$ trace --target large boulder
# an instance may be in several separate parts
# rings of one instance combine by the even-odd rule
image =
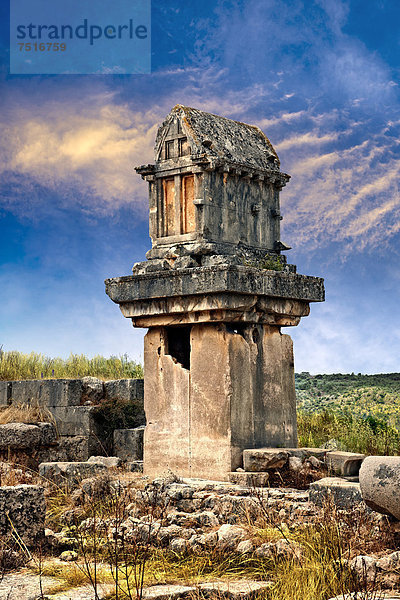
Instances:
[[[400,456],[370,456],[365,459],[362,464],[359,475],[360,486],[363,499],[370,508],[380,513],[391,515],[400,521]]]

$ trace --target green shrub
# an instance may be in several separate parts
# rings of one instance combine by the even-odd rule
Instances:
[[[383,420],[371,415],[365,417],[355,416],[348,412],[340,413],[328,410],[317,413],[298,412],[298,423],[299,445],[305,447],[320,447],[332,438],[337,440],[340,450],[358,452],[373,455],[400,455],[400,432]]]

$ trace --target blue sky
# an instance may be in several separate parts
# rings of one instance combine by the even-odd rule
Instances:
[[[70,352],[105,355],[126,353],[141,360],[143,331],[134,329],[104,293],[103,278],[129,274],[134,261],[142,260],[149,247],[146,186],[132,167],[152,161],[152,148],[157,128],[174,104],[181,103],[261,126],[280,155],[282,169],[293,177],[282,193],[282,239],[293,248],[287,257],[303,273],[325,277],[326,303],[311,306],[311,314],[296,327],[285,330],[294,338],[296,371],[322,372],[400,372],[400,272],[399,141],[400,109],[399,84],[400,4],[394,0],[306,0],[204,0],[152,0],[152,74],[144,75],[17,76],[8,74],[8,16],[3,2],[0,96],[0,233],[1,265],[0,342],[6,350],[36,351],[66,357]]]

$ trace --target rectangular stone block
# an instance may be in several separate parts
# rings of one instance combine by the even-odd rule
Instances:
[[[8,404],[8,402],[11,396],[11,382],[5,381],[0,381],[0,407],[9,405]]]
[[[57,379],[55,380],[45,380],[41,381],[40,404],[47,407],[79,406],[81,402],[83,388],[82,379]]]
[[[352,482],[336,477],[327,477],[310,484],[309,493],[309,500],[318,506],[322,506],[331,499],[338,508],[353,508],[355,504],[363,502],[359,483]]]
[[[18,402],[26,404],[34,403],[39,401],[41,392],[41,380],[23,380],[19,381],[11,381],[11,396],[12,402]]]
[[[266,270],[243,266],[221,265],[212,267],[197,267],[195,278],[190,269],[172,269],[149,274],[120,277],[106,280],[106,292],[114,302],[120,303],[149,298],[162,298],[174,296],[184,296],[203,293],[209,294],[221,291],[256,294],[271,297],[297,299],[311,302],[324,300],[324,290],[323,279],[304,275]]]
[[[84,436],[97,435],[101,433],[94,416],[94,407],[76,406],[69,406],[67,407],[59,406],[57,407],[49,407],[49,409],[56,421],[57,429],[60,436]]]
[[[126,429],[120,429],[114,430],[113,440],[114,448],[114,454],[123,460],[132,461],[139,461],[143,460],[143,439],[145,427],[138,427],[140,428]]]
[[[100,454],[103,450],[103,446],[97,436],[61,436],[55,445],[39,449],[38,456],[38,462],[50,462],[59,461],[63,462],[80,461],[87,461],[90,456]]]
[[[140,399],[138,400],[144,400],[144,379],[120,379],[118,380],[112,380],[104,382],[105,396],[106,400],[115,400],[113,399],[129,401]]]
[[[11,382],[11,397],[13,402],[19,402],[27,404],[38,403],[42,406],[48,407],[79,406],[81,402],[83,385],[81,379],[57,379],[53,380],[24,380]]]
[[[243,453],[243,461],[245,472],[264,472],[270,469],[279,469],[286,465],[289,457],[290,453],[284,449],[280,448],[261,448],[257,449],[245,449]]]
[[[335,474],[343,476],[353,476],[358,475],[362,462],[365,458],[365,455],[356,453],[337,451],[328,451],[326,457],[327,467]]]

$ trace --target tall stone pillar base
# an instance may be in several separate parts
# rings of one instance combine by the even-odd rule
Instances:
[[[292,340],[288,335],[281,334],[279,327],[260,324],[247,324],[202,323],[180,327],[151,327],[145,337],[144,356],[145,384],[145,409],[147,420],[144,442],[144,473],[150,477],[161,475],[169,470],[180,476],[227,480],[229,472],[242,466],[242,453],[245,448],[274,447],[292,447],[297,445],[296,410]]]

